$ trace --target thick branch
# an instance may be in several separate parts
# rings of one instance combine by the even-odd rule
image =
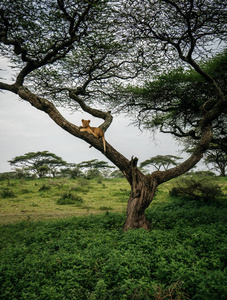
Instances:
[[[195,150],[191,156],[185,161],[179,165],[175,167],[165,171],[159,171],[155,172],[150,176],[155,176],[153,177],[157,178],[158,184],[160,184],[169,180],[177,177],[187,172],[188,171],[200,161],[203,156],[203,153],[208,149],[210,142],[212,138],[212,130],[210,126],[206,126],[208,127],[204,128],[202,136]]]
[[[10,91],[14,93],[17,93],[17,89],[15,85],[13,84],[9,84],[2,82],[0,82],[0,90],[6,90]]]
[[[69,92],[69,97],[77,102],[83,110],[84,111],[88,112],[90,114],[95,117],[102,118],[104,121],[104,123],[99,126],[100,128],[101,129],[105,132],[111,124],[113,118],[110,112],[111,111],[105,112],[100,110],[94,109],[87,105],[85,103],[78,95],[80,93],[81,93],[80,89],[76,90],[74,90]]]
[[[150,176],[157,176],[158,178],[158,182],[159,184],[181,175],[188,171],[194,166],[198,163],[203,156],[204,152],[207,150],[212,139],[212,127],[211,125],[213,120],[217,118],[223,111],[225,106],[227,106],[227,97],[223,97],[214,105],[212,109],[205,113],[205,114],[200,123],[201,131],[201,137],[195,150],[189,159],[188,159],[184,162],[178,166],[162,172],[161,171],[157,172],[155,172]]]
[[[102,140],[97,138],[90,134],[85,132],[80,132],[79,127],[71,123],[65,119],[51,102],[44,98],[39,97],[31,92],[26,88],[21,85],[17,90],[17,94],[23,99],[30,103],[33,106],[38,109],[47,113],[52,120],[63,129],[76,137],[84,140],[91,145],[101,152],[103,152],[103,147]],[[130,181],[130,164],[129,160],[124,157],[123,155],[113,148],[110,144],[106,142],[106,146],[107,150],[105,154],[107,158],[117,166],[125,175],[128,181]],[[110,113],[106,113],[107,119],[111,117]]]

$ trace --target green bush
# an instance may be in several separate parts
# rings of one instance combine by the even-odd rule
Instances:
[[[52,186],[44,184],[39,188],[39,192],[48,191],[52,188],[50,187]]]
[[[209,177],[204,177],[200,178],[198,177],[194,177],[188,178],[186,177],[177,182],[173,188],[169,191],[170,196],[179,196],[192,200],[202,200],[205,202],[210,203],[208,202],[213,202],[219,198],[222,194],[221,187],[216,183],[215,183],[214,179],[210,179]]]
[[[70,191],[63,193],[61,197],[57,200],[57,204],[59,205],[63,205],[78,204],[78,205],[83,203],[84,201],[81,197],[75,194]]]
[[[100,207],[99,206],[99,210],[106,211],[113,210],[113,208],[104,206]]]
[[[15,198],[16,196],[14,192],[15,191],[13,191],[9,188],[2,188],[0,193],[2,198]]]

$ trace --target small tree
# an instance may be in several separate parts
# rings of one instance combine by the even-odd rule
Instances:
[[[146,167],[151,165],[152,166],[158,171],[159,171],[162,169],[167,170],[172,164],[172,166],[176,166],[177,164],[177,160],[181,159],[181,157],[179,157],[171,155],[161,156],[163,155],[158,155],[156,156],[151,158],[147,160],[146,160],[140,164],[140,166],[141,168]]]
[[[70,177],[74,179],[78,177],[82,177],[83,175],[83,173],[78,165],[74,163],[69,163],[66,168],[62,168],[61,171],[62,176],[65,177]]]
[[[42,178],[46,176],[48,176],[46,175],[50,172],[50,168],[46,165],[42,165],[37,168],[37,172],[40,178]]]
[[[206,152],[205,157],[205,162],[209,169],[209,165],[210,165],[214,166],[211,168],[216,171],[220,172],[220,176],[226,176],[227,160],[227,154],[221,149],[213,149],[211,148]]]
[[[43,177],[49,172],[51,173],[54,178],[56,176],[57,168],[67,165],[67,163],[60,157],[54,154],[47,151],[41,151],[43,152],[38,151],[40,152],[31,152],[27,153],[24,155],[15,157],[15,158],[9,161],[11,165],[14,165],[21,168],[25,168],[27,170],[31,170],[35,175],[36,173],[39,177]]]
[[[96,177],[102,175],[102,171],[108,169],[114,168],[113,166],[109,166],[107,162],[103,161],[100,161],[96,159],[95,159],[88,161],[84,161],[78,164],[77,166],[82,169],[87,169],[87,175],[89,178]]]

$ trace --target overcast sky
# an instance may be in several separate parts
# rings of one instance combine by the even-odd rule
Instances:
[[[0,95],[0,173],[13,170],[8,161],[27,152],[48,151],[57,155],[69,163],[77,163],[88,160],[95,159],[108,161],[105,156],[94,148],[90,148],[87,143],[71,135],[55,124],[49,116],[43,112],[38,110],[25,101],[20,99],[17,95],[7,91],[2,91]],[[122,116],[114,117],[113,122],[105,135],[107,141],[119,152],[129,159],[133,156],[139,157],[139,163],[151,157],[158,155],[179,155],[180,148],[169,134],[163,134],[159,133],[155,135],[155,140],[151,132],[143,133],[136,127],[129,125],[131,121]],[[100,125],[101,120],[94,118],[87,113],[73,112],[65,109],[59,110],[67,120],[79,126],[82,118],[87,119],[91,119],[91,125],[95,127]],[[7,63],[6,59],[0,59],[0,77],[6,78],[8,83],[12,75]]]
[[[7,161],[17,156],[22,155],[28,152],[42,151],[47,150],[61,157],[67,162],[76,163],[86,160],[96,159],[108,161],[105,156],[94,148],[89,148],[89,144],[71,135],[56,125],[48,115],[36,109],[25,101],[19,99],[17,95],[4,91],[4,93],[0,93],[0,139],[1,143],[0,152],[0,173],[10,171],[11,167]],[[154,139],[152,135],[148,133],[141,133],[138,128],[130,125],[130,120],[122,117],[116,117],[106,133],[106,140],[115,148],[126,157],[130,159],[132,155],[138,157],[140,162],[153,156],[170,154],[177,155],[178,148],[171,136],[163,134],[157,134]],[[93,126],[100,126],[101,120],[92,117],[86,113],[72,112],[65,110],[60,111],[66,119],[79,126],[82,118],[91,120]]]

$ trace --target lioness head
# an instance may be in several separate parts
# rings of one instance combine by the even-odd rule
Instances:
[[[86,120],[82,119],[82,122],[83,128],[87,128],[89,126],[90,122],[90,120]]]

